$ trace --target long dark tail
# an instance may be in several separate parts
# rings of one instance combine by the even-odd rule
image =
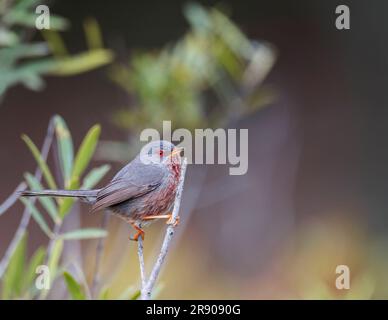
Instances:
[[[25,197],[38,197],[42,196],[61,197],[75,197],[87,202],[92,203],[96,200],[97,194],[99,190],[97,189],[95,190],[46,190],[32,191],[28,190],[20,192],[20,196]]]

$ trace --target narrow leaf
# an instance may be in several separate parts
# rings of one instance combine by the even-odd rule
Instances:
[[[69,293],[73,300],[85,300],[85,294],[84,294],[81,286],[74,278],[74,277],[67,272],[64,272],[63,274]]]
[[[66,198],[62,200],[59,211],[59,215],[62,220],[68,213],[69,213],[71,208],[74,203],[74,199],[70,198]],[[71,189],[73,189],[72,187]]]
[[[58,266],[59,262],[63,249],[63,241],[60,239],[56,239],[49,254],[48,261],[47,266],[48,264],[48,268],[50,271],[50,284],[54,283],[58,273]],[[41,290],[39,297],[39,299],[44,300],[48,294],[49,290]]]
[[[51,252],[51,254],[48,263],[49,271],[50,269],[51,278],[51,282],[53,282],[57,275],[57,272],[59,260],[61,256],[63,248],[63,241],[60,239],[56,239]]]
[[[59,236],[61,239],[68,240],[72,240],[89,239],[105,237],[107,236],[107,231],[102,229],[92,228],[84,228],[86,229],[81,229],[75,230],[62,234]]]
[[[111,62],[113,58],[113,54],[110,50],[102,49],[95,49],[89,51],[61,59],[58,59],[58,63],[56,68],[52,72],[52,74],[62,76],[76,75],[88,71],[92,70],[107,64]]]
[[[24,234],[17,246],[11,258],[6,272],[4,276],[2,288],[2,293],[3,299],[8,299],[19,296],[21,293],[24,270],[26,255],[26,234]]]
[[[20,199],[28,209],[31,213],[32,216],[36,222],[40,227],[43,232],[50,238],[54,235],[53,234],[45,221],[41,214],[35,206],[35,205],[28,200],[24,198],[20,198]]]
[[[84,29],[87,42],[89,50],[90,49],[101,49],[103,46],[101,32],[99,26],[97,22],[94,18],[87,18],[84,22]]]
[[[101,166],[93,169],[88,173],[84,179],[82,184],[81,189],[92,189],[106,174],[110,169],[110,165],[103,165]]]
[[[88,165],[94,153],[99,137],[101,130],[100,125],[94,125],[88,132],[84,138],[79,149],[75,158],[70,184],[67,189],[75,189],[79,188],[79,181],[80,177]],[[69,213],[72,206],[74,202],[74,199],[68,198],[63,200],[59,209],[59,214],[61,218],[65,217],[67,213]]]
[[[69,212],[74,202],[74,199],[72,198],[65,198],[64,200],[63,198],[59,208],[59,215],[62,220]],[[71,181],[70,179],[70,183],[67,188],[67,189],[71,190],[78,189],[79,187],[79,179],[75,177],[72,177]]]
[[[33,283],[36,278],[37,274],[36,273],[36,269],[39,265],[43,264],[45,256],[46,250],[42,247],[41,247],[36,250],[34,254],[31,258],[27,269],[25,273],[24,280],[24,288],[27,289],[32,287]]]
[[[68,128],[63,118],[57,115],[54,119],[55,123],[55,129],[58,146],[59,159],[60,165],[66,188],[70,185],[70,182],[72,170],[74,154],[72,137]]]
[[[88,132],[83,140],[79,149],[76,156],[73,171],[73,175],[72,173],[73,178],[79,178],[88,165],[94,153],[100,134],[101,130],[100,125],[94,125]]]
[[[57,208],[55,203],[53,199],[46,197],[39,197],[38,199],[42,205],[56,224],[60,222],[61,220],[58,215]],[[32,174],[28,173],[27,172],[24,176],[29,186],[32,190],[42,190],[43,188],[39,181]]]
[[[42,30],[41,34],[46,41],[46,42],[49,46],[52,52],[55,57],[60,58],[64,57],[69,54],[68,53],[67,49],[62,37],[61,36],[58,31],[52,30]]]
[[[22,138],[30,150],[39,166],[43,174],[48,185],[51,189],[57,189],[57,187],[55,181],[47,164],[43,158],[42,157],[39,150],[38,149],[31,139],[26,135],[22,135]]]

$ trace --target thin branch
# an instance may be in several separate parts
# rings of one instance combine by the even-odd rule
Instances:
[[[141,293],[141,300],[147,300],[151,299],[152,291],[159,275],[164,261],[166,257],[175,231],[175,223],[177,220],[179,213],[180,206],[184,183],[185,175],[187,167],[187,160],[185,157],[182,162],[181,172],[176,195],[171,220],[171,224],[168,225],[160,252],[155,264],[150,275],[148,280],[142,288]],[[143,250],[138,250],[140,265],[140,267],[142,270],[141,261],[145,262],[144,261]]]
[[[145,288],[147,280],[146,277],[145,266],[143,248],[143,241],[141,235],[138,239],[138,253],[140,269],[141,282],[141,286],[142,290]]]
[[[27,186],[25,182],[21,182],[16,188],[12,194],[0,205],[0,216],[5,212],[18,200],[19,196],[19,192],[24,190],[28,187]]]
[[[51,255],[54,249],[55,242],[58,240],[62,225],[61,223],[57,223],[53,225],[55,226],[54,227],[52,232],[52,236],[49,241],[47,248],[46,262],[45,262],[47,265],[51,257]]]
[[[7,268],[11,258],[19,242],[23,236],[26,230],[31,217],[31,213],[26,207],[23,212],[22,218],[16,231],[14,236],[9,245],[0,263],[0,280],[4,274],[4,273]],[[46,135],[41,151],[42,158],[46,161],[53,140],[55,125],[52,117],[49,123],[48,129]],[[42,173],[38,166],[35,172],[35,178],[40,181],[42,177]],[[37,200],[35,198],[30,201],[33,203]]]
[[[92,283],[92,293],[93,297],[97,298],[99,288],[100,278],[101,278],[100,273],[102,258],[103,253],[106,239],[102,237],[98,239],[97,248],[96,246],[95,266],[94,273]],[[107,230],[110,214],[106,211],[102,218],[101,225],[101,229]]]

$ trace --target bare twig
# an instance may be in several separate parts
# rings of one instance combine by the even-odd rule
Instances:
[[[92,293],[93,297],[97,298],[99,288],[100,278],[100,273],[102,257],[104,249],[105,243],[105,237],[104,239],[103,237],[98,239],[98,244],[97,242],[95,261],[95,266],[92,283]],[[107,230],[110,214],[106,211],[102,218],[101,225],[101,229]]]
[[[21,182],[16,188],[14,192],[0,205],[0,216],[5,212],[18,200],[19,196],[19,192],[25,190],[27,186],[25,182]]]
[[[139,237],[138,240],[138,254],[140,267],[141,285],[142,291],[144,287],[145,288],[147,280],[146,277],[145,266],[143,248],[143,242],[142,237]]]
[[[171,224],[168,225],[160,252],[158,257],[152,270],[148,280],[143,282],[145,282],[145,286],[142,282],[141,296],[141,300],[147,300],[151,299],[151,294],[157,279],[160,273],[164,261],[166,257],[175,231],[175,223],[178,217],[182,194],[185,176],[187,165],[187,160],[185,157],[182,162],[181,172],[176,195],[171,220]],[[142,243],[138,245],[138,250],[140,265],[141,272],[143,273],[143,277],[145,280],[144,269],[144,257],[142,247]]]
[[[54,226],[52,233],[52,236],[49,241],[47,248],[46,264],[48,264],[49,261],[51,257],[52,251],[53,253],[55,243],[58,239],[61,230],[62,224],[63,223],[56,223]]]
[[[31,217],[31,213],[26,207],[23,212],[22,218],[16,231],[14,236],[9,245],[0,263],[0,279],[1,279],[19,242],[23,236],[26,230]],[[46,160],[53,140],[55,124],[54,124],[53,117],[50,121],[44,142],[41,151],[42,159]],[[35,172],[35,177],[39,182],[42,177],[42,173],[38,166]],[[35,202],[37,200],[32,198],[31,202]]]

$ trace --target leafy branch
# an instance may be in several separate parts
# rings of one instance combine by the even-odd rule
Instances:
[[[65,44],[59,32],[65,30],[69,24],[65,18],[50,13],[50,29],[41,31],[44,41],[31,41],[32,35],[36,32],[35,23],[38,16],[35,12],[36,6],[42,4],[42,1],[34,0],[3,0],[0,4],[0,99],[9,88],[17,84],[22,84],[32,90],[39,90],[44,86],[43,75],[68,76],[86,72],[107,64],[113,60],[113,54],[109,49],[104,49],[100,30],[96,21],[91,18],[85,20],[84,29],[88,50],[77,54],[69,54]]]
[[[0,279],[2,279],[5,272],[12,258],[15,254],[16,249],[25,233],[29,223],[31,216],[31,211],[26,207],[22,214],[22,218],[16,231],[14,236],[9,245],[0,263]],[[48,127],[46,136],[42,147],[41,156],[45,159],[47,158],[49,151],[51,147],[54,134],[54,123],[52,119],[51,120]],[[4,204],[8,204],[5,207],[8,209],[16,202],[18,198],[14,192],[6,201]],[[35,172],[35,178],[39,181],[42,176],[42,170],[38,167]],[[23,189],[28,185],[23,182],[18,186],[22,185]],[[33,203],[36,199],[32,199]]]
[[[107,231],[99,228],[84,228],[60,232],[65,218],[71,211],[74,202],[69,199],[54,199],[43,197],[30,199],[20,198],[25,207],[22,222],[5,256],[0,263],[3,283],[2,288],[3,296],[7,298],[24,296],[33,297],[38,293],[33,284],[34,277],[24,278],[25,254],[25,246],[26,230],[31,216],[49,240],[49,244],[43,255],[40,252],[42,248],[34,254],[39,256],[39,263],[44,261],[49,268],[52,284],[67,264],[60,266],[62,252],[65,241],[101,238],[107,236]],[[33,190],[42,190],[45,182],[49,188],[56,189],[59,184],[55,180],[50,168],[46,161],[51,144],[55,136],[56,149],[60,165],[61,179],[64,183],[64,187],[68,189],[79,188],[93,188],[104,176],[109,171],[109,166],[105,165],[98,167],[86,172],[95,150],[101,132],[100,125],[93,126],[86,134],[78,150],[74,153],[73,141],[69,130],[64,120],[59,116],[54,116],[51,121],[42,151],[40,151],[28,136],[23,135],[22,139],[30,150],[37,163],[38,168],[35,174],[25,173],[25,183]],[[43,289],[38,297],[45,298],[50,291]],[[36,265],[37,258],[31,260],[30,264]],[[16,273],[12,265],[19,266]],[[40,182],[41,176],[44,182]],[[36,206],[36,200],[40,206]],[[16,282],[21,284],[15,286]]]

